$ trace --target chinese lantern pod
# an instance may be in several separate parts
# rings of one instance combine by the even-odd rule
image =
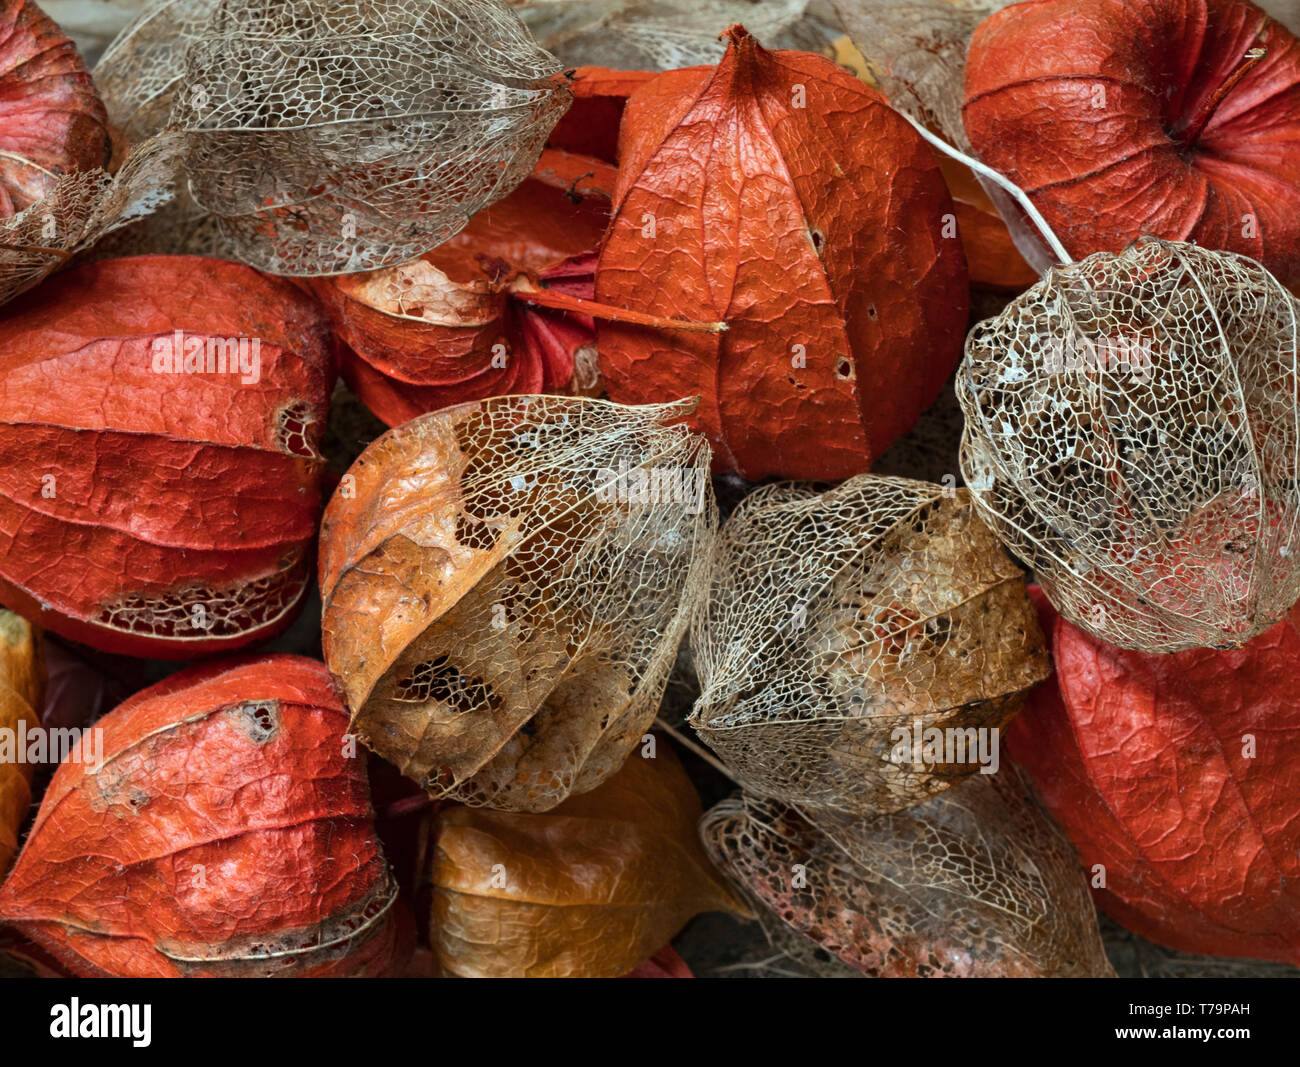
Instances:
[[[394,966],[398,950],[396,891],[374,829],[364,755],[346,735],[347,715],[323,665],[298,656],[237,659],[184,671],[133,697],[103,718],[58,766],[25,845],[0,893],[0,918],[50,953],[75,976],[164,977],[380,976]]]
[[[710,591],[692,619],[691,646],[703,691],[689,721],[749,792],[804,806],[868,814],[898,810],[950,787],[982,766],[965,739],[983,737],[986,767],[991,765],[997,733],[1020,710],[1029,688],[1049,673],[1043,638],[1025,590],[1023,573],[975,514],[966,491],[901,478],[860,475],[825,493],[795,482],[764,487],[748,496],[719,532]],[[899,741],[937,729],[962,731],[963,749],[959,759]]]
[[[80,54],[62,30],[31,0],[9,0],[0,7],[0,101],[0,218],[14,216],[53,193],[61,176],[105,167],[110,153],[106,112]]]
[[[541,49],[502,0],[333,0],[327,5],[308,0],[179,0],[144,13],[114,41],[97,67],[109,109],[135,142],[168,127],[187,132],[182,169],[186,193],[214,225],[214,252],[277,274],[311,276],[373,269],[409,260],[455,235],[475,212],[510,190],[527,175],[568,100],[558,61]]]
[[[548,813],[501,812],[456,806],[438,813],[431,843],[433,889],[431,942],[444,975],[461,977],[570,978],[613,977],[627,974],[699,913],[718,909],[742,913],[743,905],[710,865],[696,833],[701,809],[694,787],[669,747],[663,744],[652,757],[635,751],[616,774],[593,791],[571,798]],[[690,976],[668,963],[669,976]]]
[[[317,447],[325,426],[333,370],[328,328],[314,303],[291,285],[230,262],[189,256],[139,256],[94,263],[63,274],[8,306],[0,323],[0,599],[50,630],[105,651],[182,660],[271,637],[290,623],[310,580],[309,554],[316,533],[323,462]]]
[[[1147,234],[1250,255],[1292,288],[1300,285],[1300,218],[1296,198],[1300,164],[1297,111],[1300,106],[1300,42],[1281,23],[1247,0],[1041,0],[1001,5],[971,33],[960,94],[964,129],[980,159],[1026,191],[1071,256],[1122,249],[1131,239]]]
[[[1043,601],[1043,626],[1050,636],[1056,675],[1033,691],[1027,708],[1008,731],[1007,751],[1029,777],[1041,802],[1069,837],[1087,873],[1099,907],[1132,932],[1181,952],[1300,964],[1300,793],[1291,785],[1300,762],[1300,704],[1295,691],[1300,669],[1300,610],[1238,650],[1192,649],[1172,654],[1148,654],[1109,646],[1059,617]]]
[[[427,412],[493,395],[568,392],[595,366],[594,328],[586,316],[528,305],[525,295],[553,280],[564,288],[576,281],[589,299],[594,255],[608,220],[609,192],[615,180],[614,168],[593,159],[547,149],[530,177],[503,199],[475,215],[458,237],[414,260],[377,271],[310,280],[310,285],[341,344],[342,376],[366,407],[391,427]]]
[[[1000,314],[972,329],[955,387],[966,419],[961,467],[979,513],[1011,550],[1033,570],[1054,607],[1075,624],[1112,645],[1158,653],[1197,647],[1238,647],[1279,621],[1300,596],[1298,548],[1300,413],[1297,401],[1297,302],[1265,269],[1243,256],[1144,237],[1117,254],[1100,253],[1053,271]]]
[[[969,315],[969,276],[947,188],[929,146],[882,96],[826,57],[804,52],[766,50],[742,26],[733,26],[717,67],[669,71],[651,79],[630,95],[620,126],[619,181],[595,276],[596,301],[638,313],[726,325],[718,330],[653,329],[608,317],[596,320],[601,377],[611,397],[624,403],[661,402],[684,394],[702,397],[693,425],[707,435],[715,451],[715,469],[758,481],[770,476],[833,481],[864,472],[937,399],[958,360]]]
[[[711,809],[701,820],[700,832],[707,851],[752,904],[772,944],[800,968],[825,977],[1114,977],[1105,955],[1086,881],[1067,839],[1035,805],[1014,768],[992,776],[977,775],[907,811],[870,818],[833,812],[811,813],[753,797],[732,798]]]
[[[320,573],[324,657],[347,696],[358,736],[434,796],[511,810],[542,811],[595,786],[617,769],[654,719],[691,607],[701,593],[716,519],[706,441],[680,424],[692,404],[628,407],[583,397],[497,397],[424,415],[386,433],[361,454],[326,510],[322,528]]]

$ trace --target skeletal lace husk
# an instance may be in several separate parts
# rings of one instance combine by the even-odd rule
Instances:
[[[701,818],[701,837],[710,856],[749,900],[774,948],[802,973],[824,977],[963,977],[984,976],[1111,977],[1087,884],[1069,842],[1033,801],[1014,767],[992,776],[973,775],[950,790],[902,812],[871,818],[827,811],[811,812],[751,796],[723,801]]]
[[[240,261],[272,274],[313,276],[369,270],[410,260],[455,235],[477,211],[509,193],[532,169],[550,130],[569,104],[558,61],[540,48],[502,0],[285,0],[154,0],[109,46],[92,73],[110,118],[129,151],[117,172],[85,171],[61,176],[48,196],[0,225],[0,303],[35,284],[73,255],[127,255],[149,252],[205,254]]]
[[[1297,300],[1262,267],[1244,256],[1145,237],[1118,254],[1099,253],[1054,271],[969,335],[955,386],[966,421],[961,454],[961,469],[982,518],[1035,575],[1055,607],[1070,621],[1110,644],[1150,652],[1239,646],[1278,622],[1300,598],[1300,481],[1300,403],[1297,392]]]
[[[806,807],[869,814],[899,810],[948,788],[981,767],[974,748],[997,760],[997,733],[1021,708],[1029,688],[1049,673],[1043,638],[1024,586],[1024,574],[975,515],[966,491],[900,478],[860,475],[827,492],[797,482],[760,488],[745,499],[719,532],[709,592],[692,621],[691,646],[702,689],[690,721],[748,792]],[[899,743],[931,731],[959,731],[960,757]]]
[[[360,738],[435,796],[510,810],[542,811],[598,785],[616,770],[653,722],[692,608],[704,588],[716,518],[706,440],[679,424],[691,404],[628,407],[583,397],[498,397],[416,418],[377,440],[352,468],[359,487],[354,501],[336,496],[325,516],[323,578],[325,659],[347,692]]]

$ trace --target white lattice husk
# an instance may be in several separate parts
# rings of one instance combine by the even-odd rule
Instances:
[[[1297,302],[1264,268],[1243,256],[1148,238],[1117,254],[1101,253],[1057,270],[970,333],[955,385],[965,418],[961,468],[982,516],[1015,554],[1030,566],[1055,607],[1071,621],[1111,644],[1152,652],[1240,645],[1277,622],[1300,597],[1300,481],[1300,397],[1297,379]]]
[[[560,68],[500,0],[285,0],[159,0],[112,43],[94,73],[113,120],[135,144],[167,128],[184,131],[182,218],[171,217],[140,241],[149,250],[213,252],[279,275],[318,275],[367,270],[411,259],[455,235],[474,213],[506,194],[527,175],[570,97],[557,76]],[[190,246],[175,248],[177,225],[196,238]]]
[[[1114,976],[1103,948],[1086,880],[1068,840],[1034,804],[1016,770],[1008,768],[992,776],[977,775],[907,811],[871,818],[823,811],[809,812],[747,796],[726,800],[703,815],[700,835],[710,856],[749,900],[772,944],[809,974],[828,977]]]
[[[860,475],[825,493],[798,482],[770,485],[747,496],[719,532],[709,592],[692,619],[691,647],[703,691],[689,721],[749,792],[803,806],[869,814],[898,810],[952,786],[980,766],[971,751],[952,761],[915,746],[899,751],[899,729],[914,737],[932,728],[984,731],[985,748],[1023,704],[1027,690],[1049,672],[1042,636],[1025,590],[1024,575],[975,515],[966,492],[906,479]]]
[[[347,693],[359,736],[435,796],[511,810],[546,811],[572,793],[589,791],[615,771],[653,722],[691,609],[703,590],[717,515],[708,473],[709,445],[679,424],[690,404],[627,407],[585,397],[503,397],[425,415],[387,433],[370,446],[351,471],[358,487],[355,499],[336,495],[326,514],[322,536],[325,658]]]

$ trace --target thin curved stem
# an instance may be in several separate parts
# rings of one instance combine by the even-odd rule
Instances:
[[[1060,264],[1067,264],[1073,262],[1072,258],[1060,242],[1046,221],[1024,191],[999,172],[949,144],[906,113],[899,112],[925,140],[938,150],[964,164],[980,175],[993,182],[1015,199],[1033,223]]]

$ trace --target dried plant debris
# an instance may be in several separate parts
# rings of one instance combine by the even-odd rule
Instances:
[[[976,776],[908,811],[871,819],[835,813],[808,814],[780,804],[751,798],[727,800],[704,815],[700,830],[707,850],[752,903],[772,943],[793,964],[809,974],[826,977],[1113,977],[1105,955],[1085,878],[1067,841],[1031,800],[1021,779],[1011,770],[992,776]]]
[[[1118,254],[1100,253],[1055,271],[969,335],[956,389],[966,419],[961,468],[981,516],[1035,574],[1054,606],[1070,621],[1112,645],[1152,652],[1241,645],[1279,621],[1300,596],[1299,512],[1300,403],[1297,399],[1297,302],[1269,273],[1245,257],[1147,238]]]
[[[325,658],[347,693],[359,737],[434,795],[511,810],[542,811],[594,787],[616,770],[653,721],[691,609],[703,589],[716,518],[705,441],[680,425],[690,403],[633,408],[585,398],[509,397],[462,405],[418,418],[380,437],[357,461],[327,510],[321,534]]]
[[[1049,673],[1043,639],[1019,569],[975,515],[967,492],[904,479],[862,475],[824,493],[801,483],[778,483],[753,492],[730,517],[718,537],[709,595],[695,611],[690,644],[703,690],[690,722],[749,791],[785,802],[864,814],[898,810],[950,787],[972,772],[997,770],[999,730],[1020,710],[1029,688]]]
[[[732,25],[742,21],[761,42],[783,46],[782,35],[796,31],[809,0],[680,0],[508,0],[541,43],[567,64],[613,67],[628,70],[663,70],[718,62],[725,48],[719,37]],[[806,29],[799,41],[811,35]]]

